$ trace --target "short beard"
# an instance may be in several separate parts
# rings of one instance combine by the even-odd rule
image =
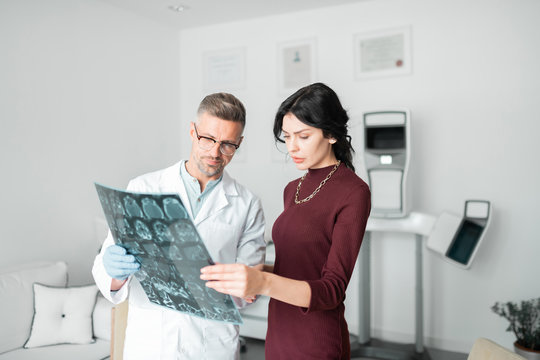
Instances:
[[[201,160],[197,161],[197,166],[200,171],[205,175],[209,177],[213,177],[222,173],[224,168],[223,162],[222,162],[216,167],[205,167],[205,166]]]

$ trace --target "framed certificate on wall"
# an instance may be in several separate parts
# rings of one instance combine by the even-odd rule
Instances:
[[[234,90],[243,89],[245,86],[245,48],[237,48],[235,49],[229,49],[212,51],[208,51],[203,54],[203,77],[204,81],[203,88],[206,90],[225,90],[230,89]]]
[[[411,30],[410,25],[398,28],[355,34],[354,39],[355,67],[355,78],[358,80],[382,76],[391,76],[411,74],[412,70],[411,41]]]
[[[279,92],[282,94],[290,94],[299,89],[314,82],[316,74],[316,50],[315,52],[316,43],[314,38],[309,39],[280,43],[278,46],[278,80]]]

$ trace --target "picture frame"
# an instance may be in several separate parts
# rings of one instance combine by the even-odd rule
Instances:
[[[305,39],[278,43],[278,89],[280,94],[291,94],[295,91],[314,82],[316,77],[316,38]]]
[[[205,91],[228,90],[237,90],[245,88],[246,84],[246,52],[245,48],[232,48],[228,49],[205,51],[203,54],[203,87]]]
[[[360,80],[378,77],[407,75],[412,73],[411,34],[411,26],[403,26],[396,28],[360,33],[354,35],[354,59],[355,79]]]

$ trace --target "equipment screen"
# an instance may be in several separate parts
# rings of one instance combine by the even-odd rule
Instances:
[[[382,150],[387,149],[405,149],[405,128],[402,126],[392,126],[390,127],[366,127],[366,143],[368,149]]]
[[[483,227],[475,223],[468,220],[464,220],[461,225],[446,255],[451,259],[465,265],[467,264],[479,240],[483,230]]]

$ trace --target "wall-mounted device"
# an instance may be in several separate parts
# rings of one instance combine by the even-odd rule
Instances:
[[[434,226],[426,244],[429,249],[444,256],[444,258],[456,265],[463,268],[469,268],[483,239],[490,221],[491,206],[489,201],[481,200],[467,200],[465,203],[464,215],[463,217],[444,212],[440,216]]]
[[[408,110],[381,111],[367,112],[363,114],[364,137],[364,157],[371,193],[372,204],[371,213],[372,217],[394,218],[407,216],[406,183],[410,153],[410,114]]]

